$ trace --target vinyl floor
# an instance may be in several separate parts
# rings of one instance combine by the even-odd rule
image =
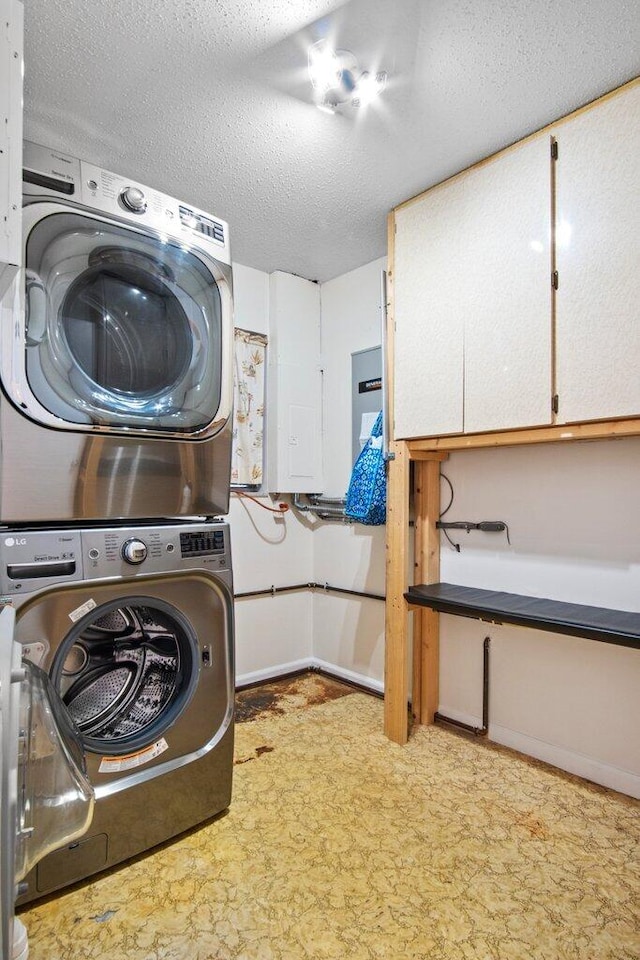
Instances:
[[[391,743],[382,735],[382,701],[312,674],[239,695],[233,802],[224,816],[123,867],[21,912],[29,932],[32,960],[379,960],[638,960],[640,956],[640,803],[516,754],[438,727],[419,727],[405,748]]]

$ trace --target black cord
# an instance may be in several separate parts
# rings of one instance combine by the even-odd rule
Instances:
[[[442,519],[450,509],[454,501],[454,488],[449,478],[440,470],[440,477],[445,480],[450,489],[451,495],[450,500],[447,506],[439,515],[439,519]],[[454,549],[459,553],[460,551],[460,545],[454,542],[449,535],[446,529],[443,531],[447,540]]]
[[[449,478],[445,474],[440,472],[441,479],[445,480],[448,485],[450,489],[451,495],[449,503],[445,509],[439,514],[439,519],[446,515],[452,505],[454,501],[454,491],[453,486]]]
[[[443,529],[442,533],[444,533],[446,538],[451,545],[455,550],[456,552],[460,553],[460,544],[453,541],[449,535],[446,529]]]
[[[454,501],[454,490],[451,480],[440,470],[440,477],[448,484],[451,494],[449,502],[445,509],[439,515],[439,521],[446,515],[452,506]],[[461,549],[460,544],[453,541],[444,525],[439,529],[441,529],[450,545],[460,554]],[[467,526],[467,533],[472,529],[478,529],[480,525],[471,521],[458,521],[459,525]],[[499,521],[504,524],[504,528],[508,545],[511,546],[509,526],[503,521]]]

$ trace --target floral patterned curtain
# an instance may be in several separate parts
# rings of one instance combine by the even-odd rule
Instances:
[[[234,419],[231,480],[232,486],[247,486],[260,487],[263,479],[263,446],[265,391],[265,360],[267,337],[262,334],[235,328],[234,390]]]

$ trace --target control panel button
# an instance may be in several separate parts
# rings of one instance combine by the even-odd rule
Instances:
[[[132,538],[124,542],[122,549],[122,556],[125,561],[133,565],[142,563],[146,559],[148,551],[146,544],[142,541],[136,538]]]
[[[147,208],[147,202],[143,191],[135,187],[127,187],[119,193],[121,201],[125,208],[136,214],[141,214],[145,212]]]
[[[93,549],[90,549],[88,554],[89,558],[93,560],[97,560],[99,558],[100,554],[99,550],[95,548],[91,548]]]

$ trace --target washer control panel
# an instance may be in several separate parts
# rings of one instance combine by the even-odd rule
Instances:
[[[125,561],[130,564],[135,565],[142,563],[146,558],[148,554],[147,546],[142,540],[135,538],[131,538],[122,545],[122,556]],[[92,552],[95,554],[95,547]]]
[[[3,595],[27,594],[42,586],[59,582],[74,582],[83,578],[81,533],[77,530],[37,531],[23,531],[5,530],[0,533],[0,589]]]
[[[0,531],[0,590],[3,595],[25,595],[55,584],[120,577],[127,578],[143,575],[198,568],[220,573],[231,572],[230,539],[228,523],[205,520],[201,525],[197,522],[149,526],[46,530]]]

